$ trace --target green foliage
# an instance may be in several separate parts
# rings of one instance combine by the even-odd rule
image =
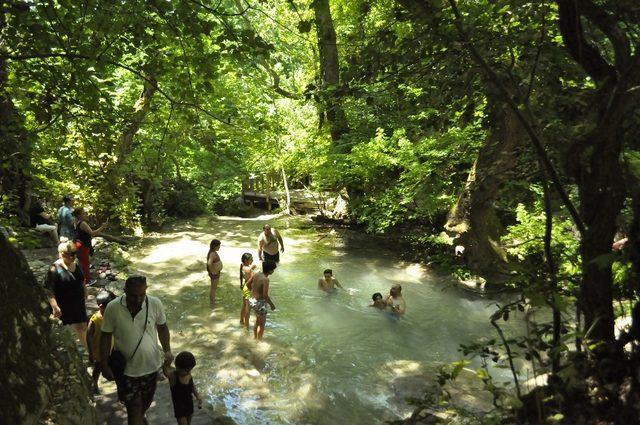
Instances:
[[[542,188],[538,185],[529,185],[529,191],[535,202],[528,208],[523,204],[518,204],[515,211],[517,223],[507,228],[507,233],[502,240],[507,247],[507,252],[519,261],[528,263],[533,267],[543,267],[544,252],[545,216],[542,198]],[[553,224],[551,238],[552,253],[556,262],[560,279],[569,281],[577,278],[581,272],[578,252],[579,246],[579,238],[569,219],[558,214],[553,216]]]
[[[188,182],[182,180],[178,180],[164,187],[168,191],[172,194],[164,201],[164,210],[168,216],[180,218],[189,218],[197,216],[204,212],[204,208],[196,189],[193,185]]]

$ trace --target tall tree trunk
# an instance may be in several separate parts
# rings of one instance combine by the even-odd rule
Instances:
[[[604,3],[596,3],[592,1],[556,0],[559,12],[559,28],[568,52],[596,84],[592,100],[596,114],[592,129],[572,144],[568,157],[568,165],[578,185],[581,204],[580,210],[585,226],[580,248],[583,275],[579,295],[579,307],[584,312],[585,324],[589,340],[606,343],[605,347],[614,340],[613,287],[612,264],[608,259],[616,229],[616,220],[623,205],[626,193],[622,177],[620,158],[626,133],[625,120],[632,117],[639,108],[640,97],[635,89],[640,83],[640,53],[631,51],[630,38],[626,24]],[[591,42],[591,34],[586,34],[583,24],[587,21],[601,32],[609,41],[613,49],[613,60],[602,55],[601,50]]]
[[[150,108],[152,99],[157,89],[157,82],[153,76],[146,76],[141,93],[134,107],[134,111],[124,131],[119,140],[119,153],[117,165],[121,165],[125,161],[127,157],[135,148],[136,144],[134,139]]]
[[[286,173],[284,167],[281,168],[282,171],[283,181],[286,199],[286,203],[285,212],[287,214],[291,214],[291,198]]]
[[[142,123],[146,117],[149,111],[153,97],[157,89],[157,82],[153,76],[147,76],[144,81],[141,93],[136,103],[132,114],[119,138],[119,142],[117,147],[118,153],[118,157],[114,164],[109,168],[106,178],[105,197],[105,208],[110,209],[123,202],[123,199],[136,195],[137,191],[128,186],[121,185],[120,181],[125,175],[125,165],[128,158],[137,145],[135,137],[139,130]]]
[[[347,153],[351,150],[349,145],[345,145],[342,139],[349,131],[348,122],[340,101],[340,81],[339,58],[337,45],[336,34],[331,14],[329,0],[313,0],[312,5],[314,10],[319,53],[320,69],[322,84],[322,107],[329,123],[331,137],[336,151],[340,153]]]
[[[466,260],[471,271],[485,277],[490,281],[497,282],[504,280],[508,276],[509,268],[506,252],[499,243],[504,230],[494,208],[494,204],[499,195],[499,190],[516,164],[517,147],[522,146],[525,136],[524,131],[513,112],[496,103],[490,112],[494,128],[483,144],[468,176],[465,186],[450,213],[444,229],[456,239],[455,243],[463,246]]]
[[[6,60],[0,56],[0,196],[8,196],[7,212],[14,213],[24,225],[29,225],[27,210],[29,206],[29,197],[28,193],[29,183],[29,172],[33,142],[31,137],[24,125],[24,120],[14,105],[8,85],[8,69]],[[0,33],[4,25],[4,19],[0,13]],[[0,40],[0,52],[4,52],[5,47]]]
[[[585,329],[589,330],[589,339],[611,342],[614,338],[613,286],[612,263],[608,260],[616,230],[616,220],[625,200],[625,194],[619,157],[622,149],[622,117],[616,119],[612,118],[606,122],[602,122],[590,137],[594,147],[592,152],[574,160],[580,161],[577,178],[581,203],[580,211],[586,226],[580,247],[583,275],[579,298],[579,306],[583,310],[585,319]]]

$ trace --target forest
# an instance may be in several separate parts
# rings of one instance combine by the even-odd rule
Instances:
[[[360,231],[400,242],[411,260],[423,261],[458,278],[483,281],[493,290],[510,292],[514,301],[501,304],[487,321],[497,330],[496,337],[483,345],[463,346],[464,355],[512,365],[517,356],[547,377],[546,383],[525,395],[516,378],[509,389],[496,386],[488,376],[480,376],[497,407],[490,423],[560,423],[627,424],[640,423],[640,360],[637,345],[640,334],[640,100],[640,2],[634,0],[64,0],[0,1],[0,226],[17,230],[28,225],[28,211],[37,198],[53,211],[66,193],[74,193],[97,222],[107,220],[123,234],[141,235],[173,220],[214,214],[237,215],[246,207],[239,200],[249,180],[263,180],[270,190],[299,189],[345,199],[349,211],[344,221]],[[548,310],[548,321],[537,321],[529,334],[507,338],[501,330],[511,313]],[[444,368],[440,380],[455,380],[463,363]],[[615,319],[631,315],[631,328],[616,332]],[[29,244],[18,233],[16,244]]]

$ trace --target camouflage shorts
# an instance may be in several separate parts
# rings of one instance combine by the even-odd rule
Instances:
[[[150,374],[138,377],[130,377],[125,375],[120,379],[117,380],[118,397],[121,402],[127,403],[135,399],[139,396],[144,400],[152,400],[155,393],[157,382],[157,371]]]

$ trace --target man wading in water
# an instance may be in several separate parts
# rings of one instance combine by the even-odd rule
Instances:
[[[256,312],[256,320],[254,328],[254,339],[261,340],[263,335],[266,322],[267,311],[267,305],[271,306],[271,310],[275,310],[275,306],[269,296],[269,281],[268,276],[273,273],[277,266],[274,262],[265,260],[262,264],[262,271],[253,275],[250,282],[247,282],[252,292],[252,296],[249,301],[251,308]]]
[[[278,248],[280,245],[280,252],[284,253],[284,246],[282,238],[276,229],[272,229],[269,224],[265,224],[261,233],[258,239],[258,256],[261,261],[270,261],[276,263],[280,261]]]

